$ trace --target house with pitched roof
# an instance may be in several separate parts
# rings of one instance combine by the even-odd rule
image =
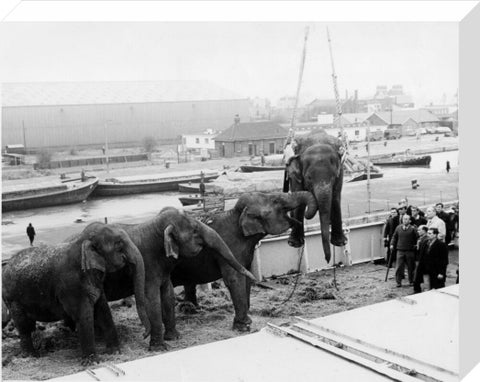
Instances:
[[[215,137],[215,148],[219,153],[220,157],[248,156],[264,154],[274,154],[283,152],[284,145],[288,134],[288,129],[275,122],[271,121],[241,122],[238,114],[234,120],[234,124]]]

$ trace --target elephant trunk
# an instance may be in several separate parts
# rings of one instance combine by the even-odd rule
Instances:
[[[151,329],[150,321],[149,321],[146,310],[145,285],[145,271],[144,262],[141,253],[132,241],[129,238],[124,240],[126,245],[125,254],[129,263],[133,264],[135,268],[134,281],[134,289],[137,313],[141,321],[145,328],[144,337],[145,338],[149,336]]]
[[[198,231],[206,245],[213,249],[225,259],[229,265],[233,267],[237,272],[244,275],[248,278],[255,282],[257,281],[253,275],[243,266],[238,262],[234,256],[229,248],[215,230],[214,230],[203,223],[198,221]]]
[[[317,211],[317,202],[314,196],[310,192],[306,191],[298,191],[291,194],[284,195],[286,199],[289,203],[288,208],[293,210],[299,207],[306,207],[305,216],[306,219],[310,219],[314,217]]]
[[[322,240],[322,244],[324,252],[326,262],[329,263],[331,258],[330,239],[331,208],[332,202],[332,186],[329,184],[324,184],[322,185],[317,185],[314,189],[314,194],[317,202],[319,213],[320,221],[320,225]]]

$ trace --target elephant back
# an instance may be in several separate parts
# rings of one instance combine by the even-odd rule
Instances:
[[[25,288],[37,288],[50,283],[57,278],[59,272],[54,271],[57,267],[55,265],[63,260],[64,252],[66,244],[61,244],[56,246],[41,245],[24,249],[13,256],[4,267],[2,273],[3,288],[4,292],[12,291],[25,290]]]

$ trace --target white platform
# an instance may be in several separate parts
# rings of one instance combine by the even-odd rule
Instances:
[[[393,363],[405,369],[417,371],[435,380],[446,381],[458,380],[459,366],[459,286],[455,285],[436,291],[431,291],[296,324],[292,329],[305,327],[321,335],[331,336],[330,340],[340,342],[345,346],[334,346],[322,343],[325,350],[289,336],[279,336],[264,328],[257,333],[119,364],[117,365],[127,374],[117,377],[103,366],[93,370],[99,380],[214,381],[361,381],[372,382],[393,380],[380,370],[396,373],[402,381],[422,380],[406,373],[388,368]],[[57,381],[96,380],[85,372],[53,379]],[[368,357],[358,357],[361,352],[368,353]]]

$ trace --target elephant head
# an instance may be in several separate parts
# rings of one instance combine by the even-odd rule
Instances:
[[[263,193],[259,192],[246,194],[241,195],[234,208],[240,214],[239,223],[244,236],[262,235],[271,234],[273,235],[280,234],[293,226],[302,224],[301,222],[289,216],[288,212],[298,208],[306,209],[305,217],[309,219],[313,218],[317,210],[316,200],[311,193],[306,191],[301,191],[288,194],[284,193]]]
[[[341,193],[343,181],[343,168],[339,150],[342,143],[337,139],[324,134],[314,137],[309,137],[298,144],[295,156],[291,157],[287,165],[287,170],[291,191],[302,190],[310,192],[315,198],[318,208],[323,247],[325,258],[328,264],[331,258],[330,241],[330,224],[332,228],[331,243],[338,246],[344,245],[346,240],[342,228],[341,203]],[[303,221],[303,211],[301,207],[296,211],[295,216],[298,220]],[[303,241],[303,236],[300,243],[293,238],[289,243],[294,246],[299,246]],[[303,226],[300,234],[303,235]]]
[[[100,223],[93,223],[85,228],[77,242],[81,247],[81,264],[82,270],[86,272],[91,269],[95,269],[105,272],[114,272],[124,267],[127,263],[132,264],[135,270],[134,275],[134,283],[136,306],[139,317],[145,328],[144,337],[148,336],[150,331],[150,323],[146,314],[145,301],[145,273],[144,262],[140,252],[128,235],[123,229],[117,227],[113,227]]]
[[[237,261],[231,251],[217,232],[203,223],[191,217],[186,216],[175,208],[167,207],[160,212],[158,216],[159,221],[163,222],[167,222],[166,226],[163,230],[164,248],[167,257],[172,257],[177,260],[180,257],[192,257],[198,254],[205,246],[213,249],[220,255],[237,271],[254,281],[256,281],[255,277]]]

